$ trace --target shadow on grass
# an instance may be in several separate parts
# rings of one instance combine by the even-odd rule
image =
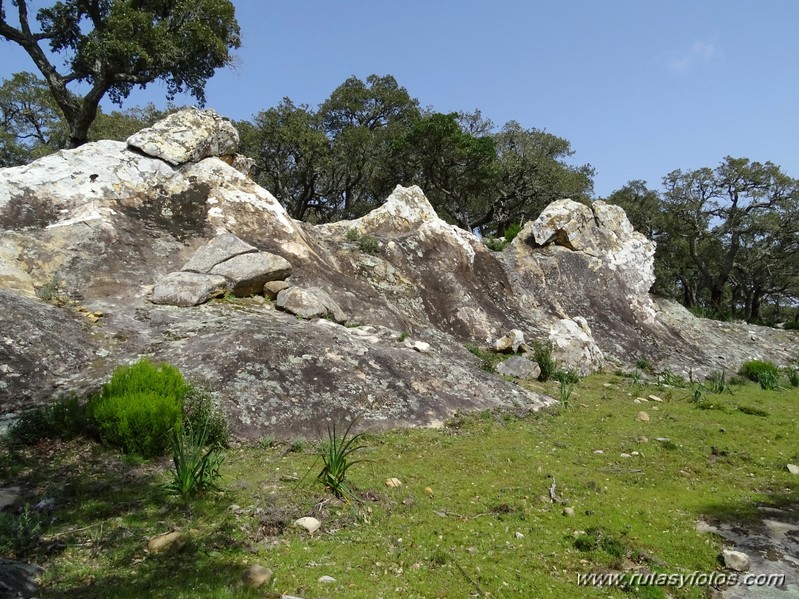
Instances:
[[[238,587],[243,563],[230,556],[241,555],[243,550],[236,538],[234,523],[226,516],[223,502],[201,498],[191,504],[184,504],[163,489],[164,471],[171,465],[167,459],[150,463],[139,463],[84,439],[69,442],[44,441],[33,447],[0,446],[0,478],[2,486],[19,488],[19,506],[27,506],[41,523],[38,539],[21,554],[7,555],[45,567],[40,596],[93,598],[120,597],[249,597],[249,589]],[[148,554],[146,545],[152,536],[179,528],[186,536],[186,543],[179,552]],[[212,528],[202,522],[205,515],[214,523]],[[202,526],[202,532],[193,529]]]
[[[753,500],[730,503],[710,503],[701,507],[698,515],[712,523],[726,522],[732,524],[759,524],[763,518],[772,517],[778,514],[777,519],[793,522],[799,522],[799,481],[789,481],[779,489],[775,488],[761,491]]]

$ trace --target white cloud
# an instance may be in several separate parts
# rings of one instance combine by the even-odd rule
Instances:
[[[717,46],[715,42],[699,41],[695,41],[689,50],[673,56],[667,62],[669,68],[674,71],[683,72],[698,66],[709,66],[722,56],[722,52]]]

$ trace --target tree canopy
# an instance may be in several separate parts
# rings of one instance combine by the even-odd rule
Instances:
[[[393,77],[371,75],[364,82],[353,76],[345,81],[316,109],[285,98],[280,105],[260,112],[253,121],[236,123],[242,133],[242,151],[258,160],[258,180],[284,203],[293,217],[318,222],[357,217],[380,205],[397,184],[421,186],[440,216],[465,229],[500,235],[511,224],[535,217],[551,200],[567,197],[588,201],[593,190],[593,169],[588,165],[574,168],[564,162],[572,153],[568,141],[542,131],[525,129],[512,121],[499,131],[477,111],[470,113],[441,113],[424,109]]]
[[[670,295],[674,294],[689,308],[705,308],[709,314],[742,317],[752,321],[761,321],[763,300],[796,302],[799,297],[799,182],[788,176],[776,164],[751,161],[746,158],[726,157],[715,170],[708,167],[688,171],[676,170],[663,177],[664,194],[647,189],[642,181],[632,181],[607,199],[623,207],[636,228],[658,242],[656,260],[657,290]]]
[[[231,64],[230,50],[240,47],[240,33],[233,4],[227,0],[63,0],[38,10],[35,18],[39,29],[34,30],[29,13],[29,0],[11,0],[16,9],[16,23],[8,19],[4,0],[0,0],[0,36],[19,45],[29,56],[44,78],[47,87],[69,128],[69,148],[87,142],[89,128],[96,117],[101,99],[106,95],[119,106],[136,85],[142,87],[157,80],[165,81],[170,101],[177,93],[188,91],[201,105],[205,102],[204,86],[216,69]],[[54,65],[50,55],[64,55],[65,70],[61,73]]]

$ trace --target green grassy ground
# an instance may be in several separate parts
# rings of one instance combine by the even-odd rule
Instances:
[[[567,408],[520,418],[509,414],[482,414],[455,418],[442,430],[402,430],[363,437],[366,448],[355,455],[370,461],[351,468],[351,480],[365,498],[362,504],[340,502],[314,480],[320,467],[313,444],[240,447],[227,451],[220,490],[185,505],[163,490],[170,462],[135,463],[86,441],[44,442],[33,448],[3,448],[0,454],[0,479],[23,488],[30,504],[52,497],[54,509],[34,517],[46,518],[39,541],[26,549],[24,557],[46,567],[41,597],[121,598],[262,597],[284,593],[307,598],[334,597],[666,597],[705,597],[707,588],[585,588],[577,586],[577,573],[639,570],[678,573],[719,571],[720,539],[695,532],[697,518],[744,521],[756,516],[758,505],[778,505],[799,512],[799,478],[786,471],[786,463],[799,463],[799,390],[792,388],[766,392],[753,384],[734,388],[734,394],[706,395],[698,404],[689,389],[643,387],[619,376],[597,375],[579,382]],[[188,542],[178,553],[148,554],[147,539],[170,530],[182,530]],[[248,590],[239,583],[242,572],[254,562],[272,568],[274,576],[264,589]],[[314,536],[292,526],[296,517],[318,516],[323,526]],[[634,398],[657,394],[664,402],[634,403]],[[558,397],[557,382],[535,386]],[[400,478],[403,487],[386,488],[388,477]],[[336,583],[317,582],[323,574],[336,578]],[[648,423],[636,419],[640,410],[649,413]],[[8,555],[15,541],[7,538],[3,544]],[[574,516],[563,515],[565,506],[574,509]]]

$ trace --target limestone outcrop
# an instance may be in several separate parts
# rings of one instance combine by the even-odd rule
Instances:
[[[584,372],[627,365],[642,357],[679,372],[736,368],[745,359],[764,358],[787,363],[796,346],[796,333],[695,319],[671,303],[651,297],[653,245],[634,231],[620,209],[596,201],[591,207],[565,200],[553,204],[502,252],[490,252],[478,238],[441,220],[418,187],[397,187],[383,205],[360,219],[316,226],[292,220],[277,199],[231,165],[247,162],[235,155],[236,138],[227,121],[210,112],[188,110],[122,143],[103,141],[48,156],[26,166],[0,170],[0,413],[11,412],[50,400],[60,392],[87,392],[97,388],[117,365],[145,355],[176,364],[192,380],[210,385],[228,411],[235,431],[241,435],[315,436],[323,419],[359,413],[370,427],[438,424],[455,412],[473,409],[537,409],[555,402],[482,370],[480,360],[463,348],[466,343],[487,347],[511,330],[507,351],[523,351],[526,343],[551,342],[560,365]],[[506,365],[522,376],[534,376],[535,364],[523,357]],[[230,291],[240,299],[213,301]]]

